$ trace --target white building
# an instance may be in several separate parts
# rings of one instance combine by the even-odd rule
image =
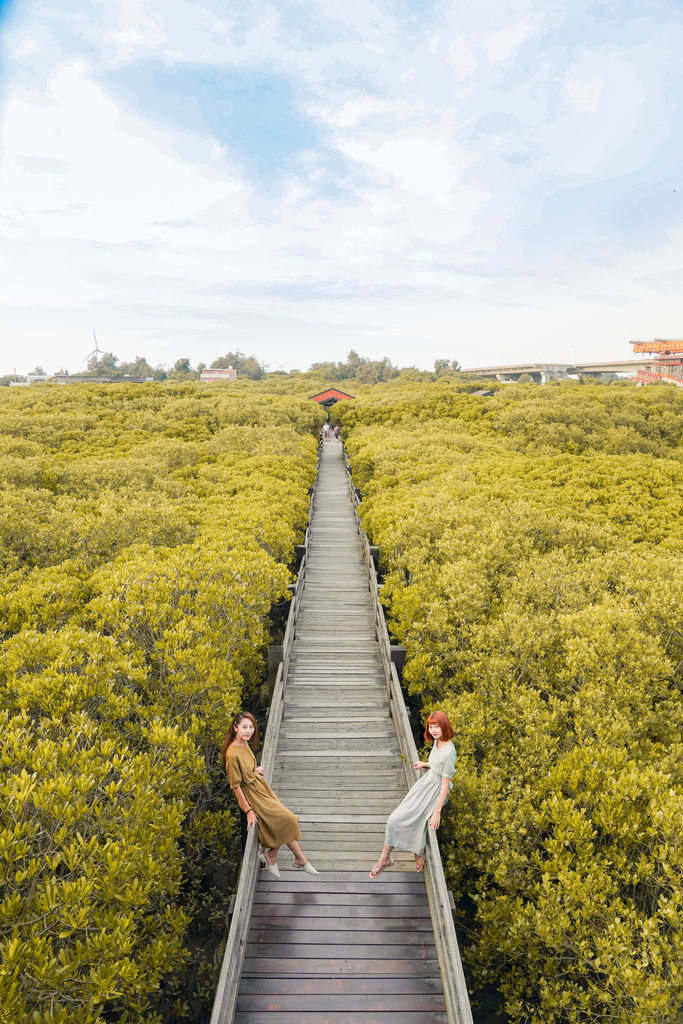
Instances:
[[[202,371],[200,378],[200,382],[213,382],[229,380],[235,380],[237,376],[237,370],[232,367],[227,368],[210,368]]]

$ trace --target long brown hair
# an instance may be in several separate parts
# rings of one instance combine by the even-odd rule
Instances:
[[[250,720],[254,726],[254,732],[252,737],[253,745],[257,747],[258,741],[258,727],[254,716],[249,712],[241,712],[236,715],[231,724],[230,728],[223,745],[221,753],[221,759],[225,762],[229,746],[233,743],[236,738],[236,729],[240,722],[246,718]]]
[[[441,727],[441,739],[447,741],[452,739],[454,735],[454,729],[447,715],[442,711],[435,711],[430,714],[425,724],[425,740],[429,742],[434,742],[433,738],[429,733],[429,726],[431,722]]]

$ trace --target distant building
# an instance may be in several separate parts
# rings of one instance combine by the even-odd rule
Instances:
[[[634,353],[649,353],[655,356],[655,363],[648,368],[638,370],[635,379],[638,383],[653,383],[658,382],[673,383],[683,387],[683,339],[655,339],[651,341],[631,341]]]
[[[200,382],[215,382],[229,380],[235,380],[237,377],[237,370],[232,367],[227,368],[209,368],[201,372]]]
[[[51,375],[47,374],[27,374],[24,379],[10,382],[10,386],[28,386],[34,383],[47,381],[51,379]]]
[[[113,376],[98,376],[90,374],[73,374],[65,373],[63,374],[56,374],[50,378],[51,381],[59,384],[66,385],[83,383],[92,384],[110,384],[155,382],[155,378],[151,377],[138,377],[126,375],[121,377]]]

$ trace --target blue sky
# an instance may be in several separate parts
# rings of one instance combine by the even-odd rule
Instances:
[[[82,367],[95,328],[100,345],[127,359],[143,353],[155,364],[188,355],[195,364],[237,347],[275,366],[304,368],[319,358],[343,359],[352,346],[363,354],[427,368],[438,358],[457,358],[465,367],[528,360],[567,361],[628,356],[630,339],[683,335],[682,6],[679,1],[445,0],[247,2],[235,6],[208,0],[198,7],[186,0],[68,0],[57,6],[35,0],[0,1],[0,371]]]

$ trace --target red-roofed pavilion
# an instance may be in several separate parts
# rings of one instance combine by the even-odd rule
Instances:
[[[317,402],[322,405],[325,410],[329,413],[330,409],[336,402],[344,400],[353,400],[355,397],[336,388],[330,388],[309,398]]]

